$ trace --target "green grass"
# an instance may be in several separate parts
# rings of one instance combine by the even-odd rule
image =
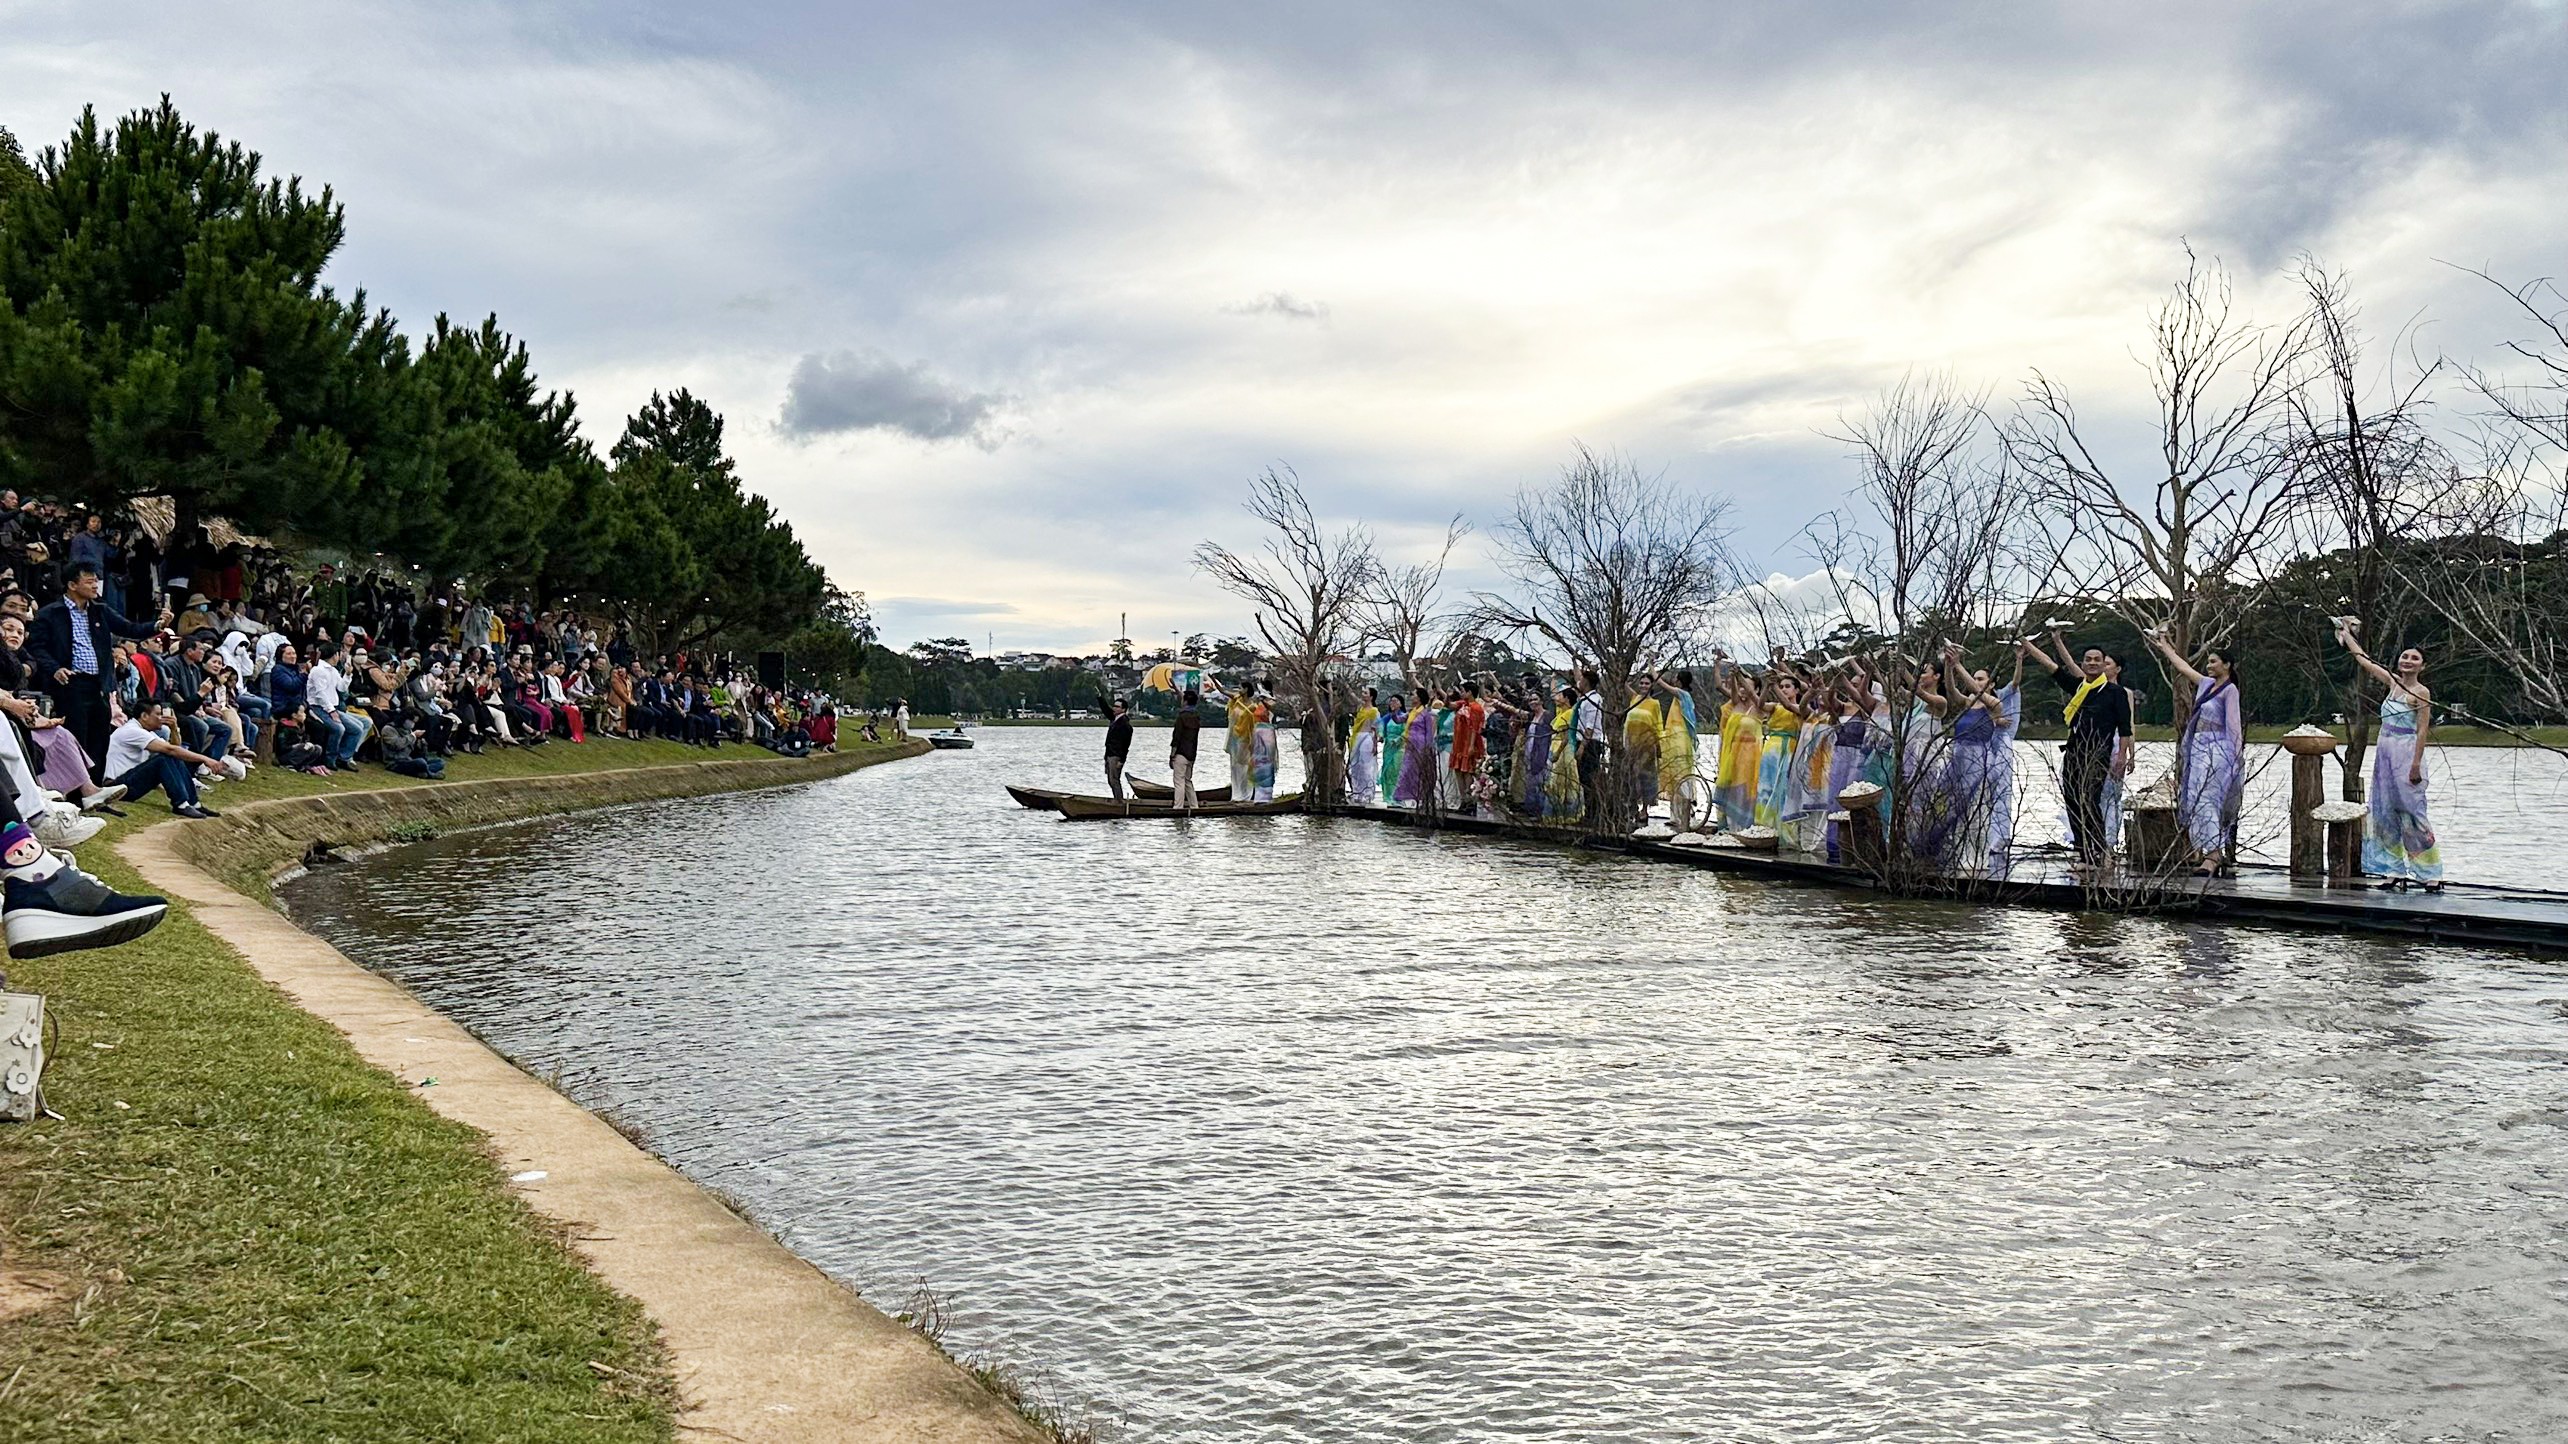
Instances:
[[[46,993],[63,1034],[45,1083],[66,1119],[0,1130],[0,1267],[69,1278],[62,1302],[0,1325],[0,1437],[19,1444],[47,1441],[650,1441],[672,1437],[674,1386],[652,1328],[637,1306],[589,1274],[547,1224],[512,1196],[479,1134],[437,1116],[397,1080],[365,1064],[333,1028],[292,1005],[177,905],[161,928],[136,945],[9,965],[13,987]],[[561,744],[453,762],[453,780],[767,755],[744,747],[711,754],[671,742]],[[413,783],[376,769],[326,780],[265,769],[209,792],[208,804]],[[157,798],[82,850],[82,864],[125,891],[142,884],[107,846],[122,830],[167,820]]]

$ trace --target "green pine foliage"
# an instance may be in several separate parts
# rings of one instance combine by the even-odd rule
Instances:
[[[173,496],[183,520],[222,514],[252,532],[283,532],[319,546],[388,553],[440,577],[459,576],[555,602],[606,603],[630,614],[661,648],[773,646],[819,617],[834,590],[785,522],[744,486],[723,446],[723,418],[685,390],[651,398],[605,459],[585,438],[573,396],[543,386],[527,348],[492,316],[467,327],[440,316],[416,348],[389,314],[321,282],[347,235],[347,217],[330,190],[263,175],[259,154],[188,124],[168,99],[107,125],[86,111],[65,142],[28,161],[13,137],[0,130],[0,484],[108,508],[146,494]]]

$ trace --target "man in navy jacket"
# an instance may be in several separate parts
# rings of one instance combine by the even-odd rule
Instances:
[[[114,638],[140,639],[151,636],[174,615],[164,605],[155,623],[134,622],[98,600],[102,584],[96,566],[83,562],[72,565],[63,597],[43,607],[36,615],[26,647],[38,676],[44,681],[65,724],[86,752],[94,777],[103,763],[110,729],[108,694],[113,685],[111,652]]]

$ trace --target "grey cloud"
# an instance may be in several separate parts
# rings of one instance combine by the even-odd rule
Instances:
[[[1323,321],[1329,317],[1329,307],[1323,302],[1302,301],[1287,292],[1268,292],[1251,302],[1232,304],[1222,308],[1226,313],[1242,315],[1275,315],[1290,320]]]
[[[967,441],[985,450],[995,449],[1005,437],[997,418],[1010,399],[1004,393],[971,391],[933,374],[923,362],[902,363],[878,349],[803,355],[791,375],[779,425],[787,435],[806,439],[825,434],[870,430],[892,431],[926,441]]]

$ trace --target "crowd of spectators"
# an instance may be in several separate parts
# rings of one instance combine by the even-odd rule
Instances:
[[[91,814],[158,792],[180,817],[213,817],[202,792],[264,763],[322,775],[377,766],[408,776],[439,777],[454,753],[656,737],[716,750],[728,741],[791,756],[836,749],[837,709],[826,696],[769,687],[726,657],[640,651],[629,623],[476,594],[461,583],[425,582],[391,565],[295,567],[273,549],[202,526],[154,529],[0,491],[0,771],[0,874],[9,878],[7,935],[13,952],[99,946],[152,924],[107,891],[59,857],[104,825]],[[117,923],[84,934],[56,914],[54,893]]]

